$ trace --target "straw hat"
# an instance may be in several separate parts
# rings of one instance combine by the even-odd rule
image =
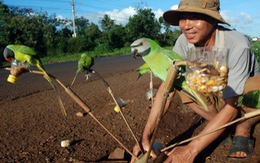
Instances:
[[[164,20],[169,24],[177,26],[179,23],[180,17],[183,12],[199,13],[210,16],[211,17],[215,19],[220,23],[226,24],[229,25],[222,17],[219,12],[220,8],[220,4],[219,0],[180,0],[180,3],[177,10],[170,10],[166,11],[163,15]]]

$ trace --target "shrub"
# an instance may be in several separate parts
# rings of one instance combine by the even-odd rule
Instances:
[[[101,44],[95,47],[93,51],[96,55],[95,57],[100,57],[104,56],[104,54],[109,53],[110,53],[114,50],[113,49],[108,43],[105,43]]]
[[[252,45],[252,49],[258,61],[259,64],[260,62],[260,42],[259,41],[257,42],[252,43],[251,47]]]

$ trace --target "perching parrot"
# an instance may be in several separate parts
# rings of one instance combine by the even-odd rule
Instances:
[[[260,90],[255,90],[251,91],[239,97],[237,102],[237,106],[242,107],[248,107],[253,108],[260,109]]]
[[[75,76],[71,84],[71,87],[75,81],[75,80],[79,73],[85,71],[85,70],[87,71],[87,75],[86,76],[88,80],[88,73],[92,72],[93,70],[91,68],[94,64],[94,59],[86,53],[83,53],[78,61],[78,68],[76,72]]]
[[[44,77],[51,85],[55,91],[57,95],[58,100],[62,110],[63,115],[65,115],[66,117],[67,114],[62,101],[59,94],[58,93],[55,85],[46,71],[41,61],[37,56],[35,51],[29,47],[28,47],[24,45],[7,45],[5,49],[3,54],[5,59],[9,62],[10,62],[12,58],[13,58],[23,63],[27,63],[30,65],[34,65],[42,72]]]
[[[181,56],[171,50],[165,49],[161,47],[154,41],[148,38],[141,38],[136,40],[130,45],[131,49],[131,53],[136,57],[137,56],[141,56],[142,58],[149,67],[153,74],[159,78],[164,82],[166,81],[166,78],[168,74],[168,70],[170,65],[174,60],[179,61],[177,60],[181,61],[183,60]],[[194,90],[188,87],[187,83],[186,85],[185,77],[181,75],[180,74],[174,82],[174,87],[181,90],[184,93],[194,100],[199,104],[206,110],[208,109],[207,105],[205,103],[201,98],[199,94]],[[143,74],[143,72],[149,72],[147,66],[142,65],[142,66],[138,68],[139,72],[139,76]],[[181,72],[185,71],[184,67],[180,67],[180,72]],[[142,67],[145,67],[145,70],[142,69]]]

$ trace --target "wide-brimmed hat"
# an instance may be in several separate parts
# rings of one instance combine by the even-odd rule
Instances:
[[[179,3],[178,9],[174,10],[169,10],[165,12],[164,11],[163,17],[166,22],[172,25],[179,25],[179,22],[181,14],[184,12],[198,13],[206,15],[211,17],[215,19],[220,23],[221,23],[229,25],[223,18],[220,14],[219,12],[220,8],[220,4],[219,0],[180,0],[180,5]]]

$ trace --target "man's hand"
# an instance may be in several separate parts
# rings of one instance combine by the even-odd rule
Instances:
[[[166,161],[164,162],[167,163],[193,163],[195,158],[197,154],[196,154],[192,151],[192,147],[191,147],[188,145],[184,146],[175,147],[174,149],[168,153],[166,151],[166,154],[168,157]]]
[[[141,143],[143,148],[146,153],[149,149],[150,142],[149,139],[143,138]],[[138,144],[135,144],[133,148],[133,155],[138,156],[141,152],[141,150]],[[156,155],[154,151],[152,150],[150,154],[150,156],[153,156],[151,157],[156,158]],[[132,156],[131,161],[131,163],[134,163],[135,161],[135,160]]]

